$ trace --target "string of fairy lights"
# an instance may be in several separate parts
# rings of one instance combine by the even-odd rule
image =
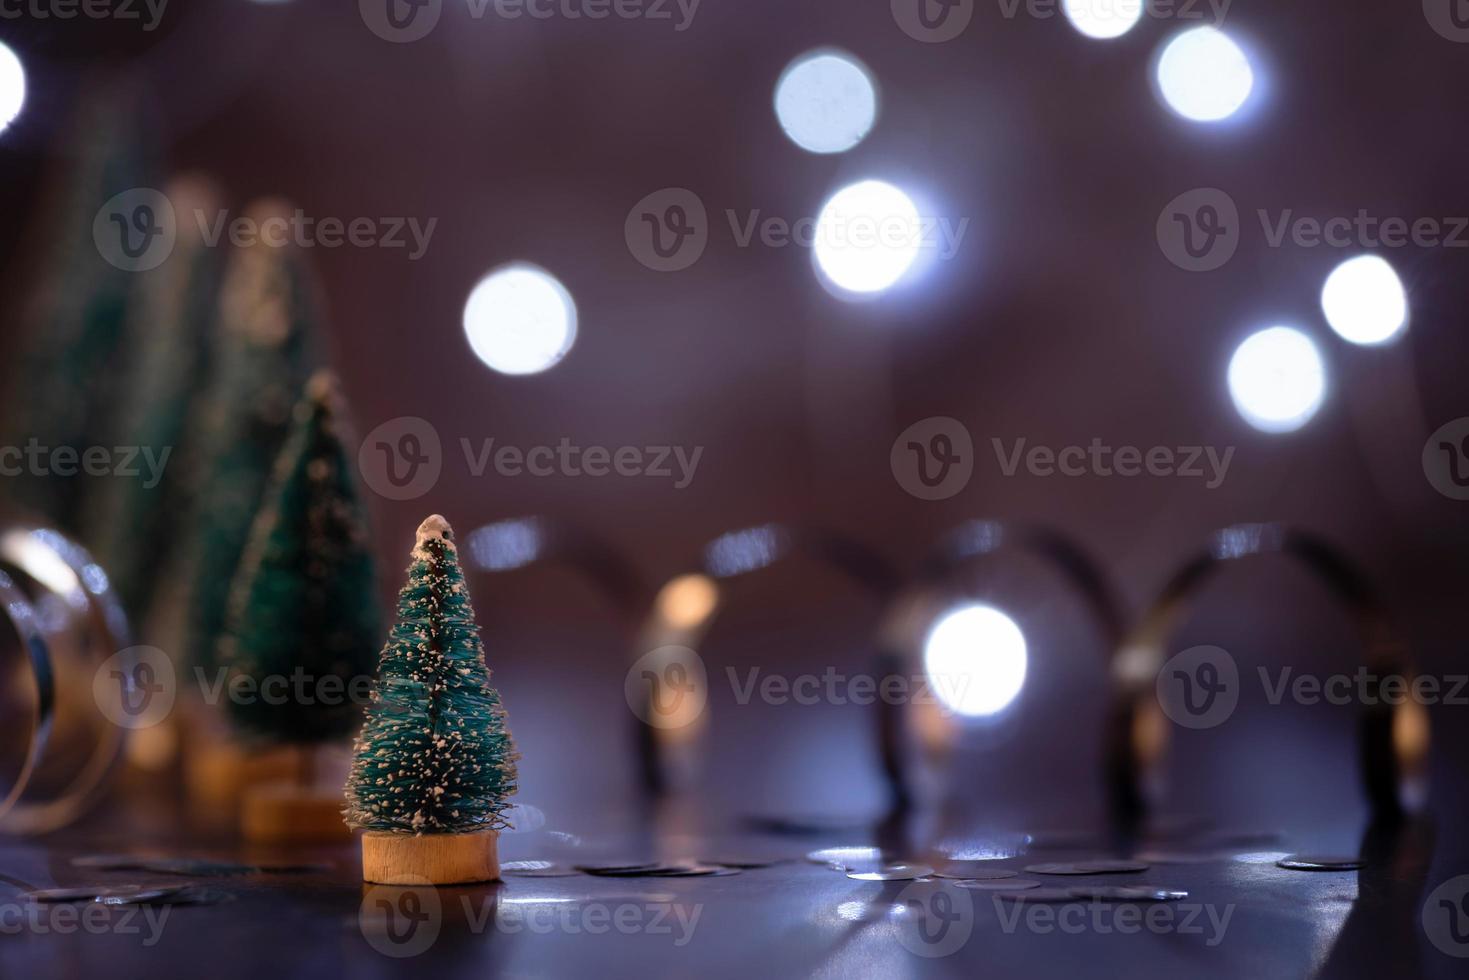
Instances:
[[[918,206],[906,190],[879,178],[865,178],[835,189],[819,210],[811,237],[814,271],[819,282],[837,299],[852,301],[883,293],[910,278],[922,250],[929,248]],[[507,375],[537,374],[552,368],[569,354],[577,338],[578,308],[569,290],[546,268],[515,261],[490,271],[470,291],[463,310],[463,326],[472,352],[491,369]],[[818,49],[794,59],[776,81],[773,108],[781,129],[798,148],[814,154],[839,154],[854,151],[877,125],[881,100],[873,74],[855,55],[832,49]],[[1273,324],[1248,336],[1237,347],[1226,369],[1227,387],[1240,417],[1263,433],[1293,432],[1309,422],[1325,400],[1328,384],[1322,351],[1308,332],[1291,324]],[[1161,103],[1189,124],[1220,125],[1247,112],[1258,90],[1256,73],[1246,47],[1219,27],[1203,26],[1182,30],[1165,41],[1154,58],[1153,80]],[[1361,254],[1340,263],[1325,280],[1320,297],[1325,320],[1338,337],[1355,345],[1377,346],[1394,341],[1408,325],[1409,311],[1404,287],[1394,268],[1378,254]],[[1145,0],[1062,0],[1066,21],[1085,38],[1103,42],[1124,36],[1142,20]],[[26,74],[16,53],[0,42],[0,135],[21,115],[27,96]]]
[[[919,209],[910,193],[886,180],[868,176],[834,190],[819,210],[811,240],[815,278],[838,300],[855,301],[881,294],[911,278],[926,243]],[[534,373],[554,367],[570,350],[576,336],[577,311],[570,294],[548,271],[519,262],[493,271],[476,286],[465,309],[464,326],[473,350],[492,368],[509,373]],[[816,49],[790,62],[776,83],[773,107],[779,126],[795,146],[814,154],[841,154],[855,150],[877,125],[881,101],[873,74],[855,55],[834,49]],[[1298,430],[1313,418],[1327,397],[1327,368],[1318,344],[1307,331],[1291,324],[1274,324],[1250,334],[1236,348],[1225,372],[1228,390],[1240,417],[1260,432],[1280,434]],[[1220,28],[1205,26],[1184,30],[1167,39],[1155,56],[1153,78],[1159,101],[1187,124],[1213,127],[1248,114],[1259,90],[1248,48]],[[1338,337],[1355,345],[1378,346],[1397,339],[1409,323],[1408,303],[1403,284],[1391,264],[1376,254],[1362,254],[1344,260],[1327,277],[1320,295],[1325,322]],[[1144,0],[1064,0],[1066,20],[1084,37],[1104,42],[1125,35],[1143,18]]]
[[[813,272],[820,285],[837,300],[852,302],[879,295],[912,279],[925,242],[923,219],[911,193],[892,182],[870,175],[834,189],[819,208],[811,237]],[[518,260],[493,269],[473,286],[463,308],[463,325],[471,350],[488,368],[505,375],[533,375],[549,370],[569,355],[578,335],[578,308],[569,290],[547,269]],[[850,52],[821,47],[794,58],[776,80],[773,102],[775,121],[797,149],[814,154],[845,154],[857,150],[878,124],[882,102],[873,72]],[[1250,333],[1233,351],[1224,378],[1239,417],[1262,433],[1281,434],[1299,430],[1315,416],[1326,398],[1329,372],[1311,331],[1279,322]],[[1248,46],[1219,27],[1201,26],[1175,32],[1155,51],[1151,77],[1159,103],[1189,126],[1216,127],[1247,117],[1258,102],[1261,88]],[[968,702],[950,705],[966,716],[982,716],[1001,711],[1017,696],[1025,680],[1025,636],[1007,615],[989,607],[965,604],[936,620],[923,646],[929,673],[962,674],[974,680]],[[1399,339],[1409,323],[1409,303],[1402,281],[1390,263],[1377,254],[1359,254],[1340,262],[1323,282],[1319,301],[1325,322],[1338,338],[1353,345],[1376,347]],[[1084,38],[1105,43],[1128,34],[1143,18],[1146,0],[1061,0],[1066,21]],[[0,42],[0,135],[19,117],[26,103],[26,75],[17,54]]]

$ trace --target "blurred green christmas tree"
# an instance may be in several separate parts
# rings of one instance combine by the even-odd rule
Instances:
[[[195,214],[215,214],[221,207],[215,187],[204,177],[190,176],[172,180],[165,192],[179,218],[177,243],[169,260],[151,271],[138,273],[140,293],[128,313],[125,336],[119,348],[120,376],[124,379],[117,412],[105,445],[138,447],[159,465],[134,478],[99,481],[98,491],[87,496],[81,520],[82,537],[114,583],[129,613],[140,622],[151,604],[160,576],[187,532],[186,517],[191,511],[189,474],[200,466],[201,447],[187,443],[189,417],[202,404],[217,311],[221,249],[208,247]]]
[[[508,798],[516,789],[516,755],[498,694],[492,687],[479,632],[459,562],[450,526],[436,514],[419,526],[407,582],[399,594],[398,617],[380,659],[378,677],[348,782],[346,816],[349,826],[375,831],[419,834],[464,833],[503,827]]]
[[[230,588],[274,464],[289,433],[293,406],[318,363],[316,338],[318,301],[302,255],[292,245],[275,246],[262,240],[235,253],[221,289],[218,352],[211,378],[209,401],[194,421],[199,426],[186,437],[189,444],[205,447],[210,456],[202,468],[190,534],[191,551],[179,572],[189,589],[185,645],[189,660],[207,670],[212,665],[224,624]],[[290,216],[289,206],[273,201],[253,205],[246,215],[260,227],[266,220]]]
[[[60,449],[80,455],[90,446],[105,445],[101,431],[112,417],[119,385],[114,366],[125,317],[137,283],[137,274],[110,262],[93,229],[104,206],[119,196],[151,185],[156,172],[143,89],[131,77],[99,76],[84,91],[55,169],[58,177],[39,209],[40,220],[26,240],[39,243],[27,281],[35,284],[20,315],[19,339],[4,358],[9,365],[4,384],[4,445],[23,447],[32,441],[48,452],[46,472],[29,472],[8,484],[6,495],[30,511],[75,532],[84,494],[106,479],[82,474],[58,475],[54,470],[66,464],[53,453]]]
[[[248,736],[276,743],[311,744],[352,733],[381,638],[374,562],[366,516],[355,480],[354,462],[342,439],[340,398],[334,376],[322,370],[309,381],[306,398],[297,406],[294,428],[280,458],[232,588],[226,630],[220,644],[219,663],[228,670],[228,685],[249,678],[252,697],[229,700],[234,723]]]

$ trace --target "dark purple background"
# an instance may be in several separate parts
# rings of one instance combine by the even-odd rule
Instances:
[[[312,253],[329,301],[331,349],[362,431],[399,415],[427,417],[450,449],[439,487],[419,502],[372,501],[391,586],[419,519],[440,510],[463,531],[487,520],[535,512],[575,520],[614,541],[652,582],[688,567],[712,535],[764,520],[817,521],[849,530],[910,568],[942,529],[974,515],[1050,522],[1076,534],[1102,558],[1135,611],[1214,527],[1241,520],[1296,520],[1338,541],[1384,586],[1428,670],[1462,671],[1467,506],[1434,493],[1418,461],[1427,433],[1468,411],[1465,254],[1453,249],[1391,251],[1414,307],[1409,335],[1390,349],[1353,349],[1327,330],[1316,297],[1341,250],[1266,247],[1254,211],[1442,218],[1469,214],[1463,108],[1469,49],[1434,34],[1416,3],[1236,2],[1227,21],[1257,57],[1262,99],[1247,121],[1214,129],[1184,123],[1157,103],[1149,77],[1152,54],[1175,25],[1149,18],[1119,42],[1088,42],[1060,19],[1004,18],[998,3],[980,2],[968,32],[949,44],[920,45],[898,30],[885,3],[704,0],[688,32],[650,21],[471,21],[453,0],[430,39],[392,46],[367,31],[351,3],[172,2],[156,34],[119,24],[0,22],[0,35],[26,62],[32,91],[22,119],[0,139],[0,254],[12,274],[29,249],[28,211],[48,170],[47,152],[80,81],[98,63],[131,63],[153,82],[172,169],[212,173],[237,211],[259,194],[284,194],[314,216],[439,218],[428,256],[346,248]],[[627,650],[614,610],[569,573],[541,570],[473,584],[495,667],[525,752],[527,800],[600,801],[628,786],[621,685]],[[984,798],[1079,799],[1092,783],[1104,651],[1082,608],[1036,570],[997,573],[994,596],[1015,609],[1032,645],[1020,730],[974,763]],[[846,305],[822,291],[804,249],[736,248],[723,212],[809,217],[841,183],[873,175],[910,188],[934,213],[971,222],[959,256],[871,303]],[[711,791],[735,805],[876,806],[877,790],[864,721],[853,709],[729,708],[716,698]],[[1180,739],[1181,787],[1328,812],[1354,801],[1347,713],[1285,708],[1210,745]],[[876,612],[827,572],[802,566],[745,583],[706,651],[709,661],[791,672],[860,665]],[[1259,567],[1227,576],[1175,644],[1215,643],[1254,663],[1347,670],[1355,651],[1349,624],[1303,572]],[[580,341],[562,366],[538,377],[501,377],[472,357],[459,322],[465,296],[482,273],[512,259],[544,264],[568,286],[580,308]],[[837,158],[806,155],[783,136],[770,109],[772,86],[791,58],[822,44],[848,48],[872,69],[881,88],[882,118],[862,146]],[[1262,436],[1235,415],[1223,379],[1229,352],[1249,331],[1292,323],[1316,337],[1331,370],[1329,399],[1316,420],[1295,435]],[[459,437],[507,443],[705,447],[692,487],[638,479],[471,479],[455,449]],[[1237,447],[1226,484],[1211,492],[1194,480],[1001,476],[990,438],[1034,443]],[[1225,189],[1245,214],[1245,241],[1226,268],[1202,275],[1179,271],[1159,251],[1153,225],[1170,198],[1201,185]],[[715,224],[709,251],[690,271],[660,275],[637,264],[622,239],[627,211],[647,193],[671,185],[699,193]],[[932,414],[963,420],[977,444],[976,477],[958,498],[931,504],[906,495],[890,473],[887,453],[900,430]]]

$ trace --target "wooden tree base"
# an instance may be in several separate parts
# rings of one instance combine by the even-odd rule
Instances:
[[[195,732],[185,735],[185,783],[191,807],[198,813],[227,815],[232,823],[245,795],[253,786],[292,779],[299,766],[289,750],[272,749],[249,752],[234,744],[210,736],[198,737]]]
[[[429,834],[416,836],[368,831],[362,837],[363,877],[366,882],[394,885],[448,885],[498,881],[500,877],[496,830],[460,834]]]
[[[241,814],[241,831],[245,839],[253,843],[324,843],[350,840],[351,833],[343,821],[341,795],[310,788],[284,784],[272,784],[250,788],[245,792]]]

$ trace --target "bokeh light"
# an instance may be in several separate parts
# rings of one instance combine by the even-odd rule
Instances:
[[[867,180],[847,186],[836,193],[822,209],[816,226],[815,257],[819,268],[833,285],[846,292],[861,294],[880,292],[893,286],[914,263],[922,242],[922,227],[917,207],[909,196],[893,185],[878,180]]]
[[[679,576],[665,585],[658,595],[655,605],[663,622],[676,629],[686,630],[695,628],[706,621],[718,606],[720,590],[714,580],[705,575],[694,573]]]
[[[23,67],[17,55],[6,44],[0,43],[0,132],[4,132],[19,115],[23,108],[26,97],[26,79]]]
[[[828,154],[847,151],[862,141],[874,126],[877,112],[877,92],[871,77],[865,68],[849,56],[824,50],[803,55],[787,68],[778,82],[775,95],[775,111],[782,130],[800,147],[813,153]]]
[[[789,548],[788,534],[779,525],[770,524],[728,532],[713,540],[705,549],[704,565],[709,574],[718,578],[727,578],[750,573],[767,567],[784,556]]]
[[[1063,10],[1068,21],[1083,35],[1096,39],[1112,39],[1121,36],[1131,30],[1141,18],[1145,0],[1064,0]]]
[[[1323,402],[1326,386],[1325,367],[1315,343],[1298,329],[1276,326],[1255,333],[1242,342],[1232,357],[1228,369],[1228,386],[1237,410],[1248,423],[1260,431],[1278,433],[1294,431],[1310,421]]]
[[[1199,27],[1184,32],[1168,43],[1157,63],[1157,82],[1164,99],[1175,112],[1190,120],[1208,122],[1224,120],[1244,106],[1254,86],[1254,74],[1248,57],[1242,48],[1222,31],[1212,27]]]
[[[1408,323],[1407,298],[1400,278],[1386,260],[1374,255],[1361,255],[1339,264],[1328,277],[1323,287],[1321,301],[1324,314],[1331,328],[1344,339],[1355,344],[1374,345],[1385,343],[1397,337]]]
[[[946,613],[931,628],[924,645],[924,661],[926,676],[934,694],[944,706],[962,715],[973,717],[992,715],[1004,709],[1018,696],[1025,682],[1028,656],[1026,641],[1018,625],[1007,615],[994,607],[980,604],[969,604]]]
[[[481,570],[498,572],[519,569],[539,559],[546,536],[538,519],[531,518],[505,520],[472,530],[466,539],[473,566]]]
[[[514,264],[491,272],[476,285],[467,299],[463,316],[464,328],[474,353],[489,367],[504,374],[523,375],[545,371],[562,360],[574,344],[577,332],[577,310],[571,295],[557,279],[544,270],[527,264]]]

